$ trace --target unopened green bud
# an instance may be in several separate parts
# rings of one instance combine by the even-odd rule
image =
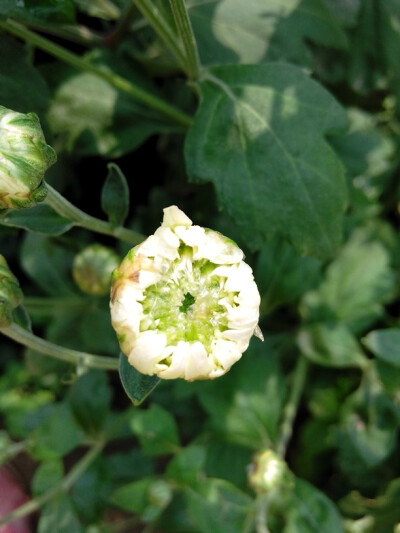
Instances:
[[[84,292],[93,295],[103,295],[110,291],[111,276],[112,272],[118,265],[120,260],[117,254],[112,250],[99,244],[93,244],[85,248],[78,254],[75,257],[73,265],[73,277],[77,285]]]
[[[24,114],[12,111],[0,105],[0,209],[19,209],[29,207],[45,198],[47,191],[43,180],[45,171],[56,161],[56,155],[52,147],[47,145],[37,115],[33,113]]]
[[[249,468],[248,475],[249,484],[256,493],[273,493],[285,488],[290,488],[293,484],[293,476],[287,466],[286,462],[272,450],[266,450],[256,454]]]
[[[14,276],[9,268],[4,256],[0,255],[0,327],[6,327],[12,322],[12,311],[22,302],[23,294],[20,288],[17,278]]]

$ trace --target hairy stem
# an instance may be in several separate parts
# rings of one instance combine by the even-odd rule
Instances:
[[[173,29],[163,15],[163,14],[151,0],[133,0],[133,1],[142,14],[178,62],[179,66],[185,71],[186,61],[184,53],[179,43],[176,35]]]
[[[52,187],[47,183],[48,193],[44,202],[54,209],[60,215],[72,221],[79,226],[98,233],[114,236],[116,238],[122,240],[131,244],[136,245],[143,241],[147,237],[123,227],[116,227],[105,221],[100,220],[85,213],[73,205]]]
[[[79,56],[50,41],[49,40],[30,31],[26,28],[9,19],[6,21],[0,20],[0,28],[18,37],[43,50],[64,62],[69,64],[78,69],[94,74],[104,80],[117,89],[129,95],[136,100],[159,112],[170,119],[174,123],[186,129],[191,123],[192,119],[187,115],[178,109],[126,79],[116,74],[109,70],[96,66],[86,59]]]
[[[117,371],[119,366],[118,359],[110,357],[86,353],[67,348],[50,342],[43,339],[14,323],[0,329],[1,333],[15,341],[44,355],[80,366]]]
[[[71,489],[71,488],[78,479],[87,469],[94,460],[100,453],[104,446],[104,442],[97,442],[83,457],[80,461],[78,461],[66,476],[57,484],[46,492],[34,499],[29,501],[16,509],[12,512],[0,519],[0,526],[12,522],[17,519],[24,517],[38,510],[47,502],[56,496]]]
[[[186,72],[190,80],[196,80],[199,78],[200,66],[200,61],[196,41],[191,24],[186,6],[184,0],[170,0],[170,4],[176,25],[184,47],[185,53]]]
[[[284,457],[287,449],[288,444],[292,435],[294,422],[303,390],[305,385],[308,366],[308,360],[301,355],[298,359],[293,375],[293,379],[291,391],[288,401],[283,411],[283,419],[280,430],[280,438],[277,447],[277,453],[282,457]]]

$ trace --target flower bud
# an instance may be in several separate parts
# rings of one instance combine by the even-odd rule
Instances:
[[[22,301],[23,295],[16,277],[12,274],[4,257],[0,253],[0,327],[8,326],[12,320],[12,312]]]
[[[31,113],[25,114],[12,111],[0,105],[0,209],[11,208],[16,209],[25,208],[43,200],[46,195],[46,187],[43,181],[44,173],[56,160],[56,155],[52,147],[46,144],[37,114]]]
[[[266,450],[256,454],[249,468],[248,475],[249,484],[256,493],[271,493],[276,492],[281,489],[290,487],[293,483],[293,477],[287,466],[286,462],[272,450]]]
[[[120,260],[117,254],[111,249],[99,244],[94,244],[84,248],[80,253],[75,256],[73,264],[73,277],[75,282],[82,291],[89,294],[98,296],[106,294],[110,289],[111,275],[113,271],[118,265]]]
[[[113,274],[110,308],[113,326],[117,333],[122,352],[126,354],[131,365],[143,374],[156,375],[164,379],[183,378],[189,381],[200,379],[213,379],[226,373],[247,348],[253,334],[260,335],[258,325],[260,297],[250,268],[243,260],[244,254],[234,242],[215,231],[192,225],[192,221],[175,206],[164,209],[164,220],[160,228],[142,243],[131,250]]]

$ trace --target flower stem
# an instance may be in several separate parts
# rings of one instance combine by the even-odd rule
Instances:
[[[147,237],[123,227],[116,227],[105,221],[100,220],[85,213],[73,205],[52,187],[46,183],[48,191],[47,197],[45,198],[44,202],[54,209],[60,215],[72,221],[79,226],[95,232],[113,236],[116,238],[135,245],[143,241]]]
[[[186,68],[185,70],[190,80],[194,80],[198,79],[200,70],[200,60],[196,41],[186,6],[184,0],[170,0],[170,4],[178,31],[182,41],[185,52],[185,60]]]
[[[133,0],[135,4],[145,18],[176,59],[182,70],[185,70],[186,61],[185,56],[174,31],[157,6],[150,0]]]
[[[308,362],[305,357],[299,356],[293,375],[293,379],[291,391],[288,401],[283,411],[283,419],[280,430],[280,438],[277,445],[277,453],[283,458],[286,452],[288,444],[292,435],[293,429],[293,425],[297,412],[301,396],[305,385],[308,366]]]
[[[95,65],[86,59],[79,56],[71,52],[45,38],[34,33],[22,26],[9,19],[6,21],[0,20],[0,28],[22,39],[43,50],[64,62],[69,64],[78,69],[83,71],[92,73],[104,80],[117,89],[129,95],[136,100],[161,113],[170,119],[176,124],[185,128],[189,127],[191,123],[191,117],[156,96],[137,86],[128,80],[110,71]]]
[[[0,519],[0,526],[12,522],[17,519],[24,517],[38,510],[48,501],[59,494],[61,494],[68,491],[85,471],[100,453],[104,446],[104,442],[97,442],[83,457],[80,461],[78,461],[66,476],[60,482],[38,497],[29,501],[16,509],[12,512]]]
[[[2,328],[0,328],[0,332],[17,342],[40,353],[54,358],[81,366],[116,371],[119,365],[118,359],[110,357],[91,354],[85,352],[81,352],[52,343],[43,339],[14,323],[10,325]]]
[[[256,529],[257,533],[270,533],[267,524],[267,512],[269,503],[269,499],[268,495],[258,495],[256,502]]]

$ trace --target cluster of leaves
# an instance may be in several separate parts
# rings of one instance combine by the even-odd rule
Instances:
[[[169,2],[161,0],[57,0],[4,1],[0,7],[0,104],[21,112],[35,111],[59,159],[45,179],[82,209],[101,217],[100,204],[114,227],[126,221],[128,227],[148,235],[159,225],[163,206],[178,204],[195,222],[231,236],[245,251],[261,292],[261,325],[266,342],[255,341],[229,374],[210,383],[160,382],[140,408],[132,405],[115,374],[59,362],[1,338],[0,411],[3,429],[0,435],[0,461],[18,464],[23,449],[35,468],[23,468],[30,495],[39,509],[39,533],[134,531],[239,533],[260,530],[260,499],[249,489],[246,472],[255,451],[280,449],[293,428],[286,459],[296,481],[268,505],[267,520],[270,533],[392,533],[400,528],[400,472],[398,440],[400,421],[400,356],[399,287],[400,243],[396,229],[399,201],[400,3],[396,0],[250,0],[186,1],[202,68],[189,63]],[[86,295],[75,285],[72,274],[73,257],[90,243],[101,242],[123,255],[129,245],[84,230],[43,204],[27,210],[1,213],[0,249],[22,284],[26,314],[14,318],[53,343],[82,351],[118,357],[118,344],[110,325],[107,296]],[[307,378],[296,399],[299,360],[308,362]],[[299,408],[294,426],[286,407]]]

